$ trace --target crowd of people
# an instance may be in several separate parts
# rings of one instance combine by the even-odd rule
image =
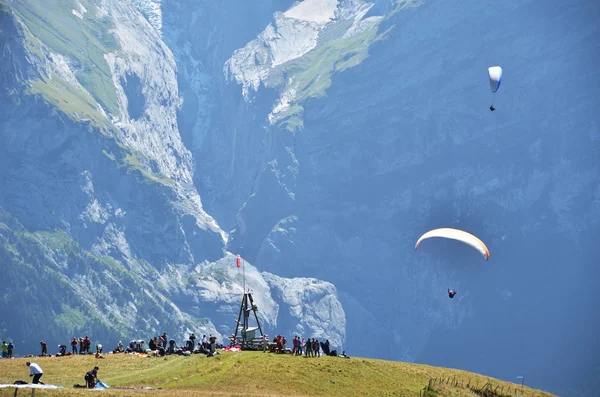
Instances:
[[[275,348],[274,350],[276,353],[289,354],[300,356],[304,355],[306,357],[320,357],[323,351],[323,355],[340,357],[345,358],[350,358],[344,350],[340,355],[336,350],[330,350],[330,344],[328,339],[324,342],[320,342],[314,338],[305,339],[304,337],[296,336],[294,337],[292,347],[287,347],[287,340],[285,336],[277,335],[274,339]]]
[[[197,338],[193,332],[182,346],[178,346],[175,340],[168,338],[166,332],[162,334],[149,339],[147,343],[143,340],[133,340],[125,347],[121,340],[111,352],[112,354],[125,353],[143,353],[155,356],[162,356],[174,354],[181,355],[188,355],[198,353],[214,356],[217,350],[225,347],[217,342],[214,335],[203,335],[196,345]],[[274,350],[278,353],[286,353],[296,355],[303,355],[307,357],[320,357],[322,351],[324,355],[338,355],[336,350],[330,351],[329,340],[321,342],[315,338],[294,337],[292,347],[288,347],[286,337],[278,334],[273,340]],[[92,344],[89,336],[79,338],[73,337],[71,341],[71,350],[67,352],[67,346],[62,344],[58,346],[59,351],[53,355],[59,357],[80,354],[94,354],[98,358],[102,358],[103,350],[103,345],[97,342],[94,353],[90,349]],[[2,358],[13,358],[14,344],[3,341],[0,347]],[[44,341],[40,341],[41,357],[48,356],[48,344]],[[265,343],[270,342],[265,334]],[[25,357],[33,357],[32,354]]]
[[[172,354],[201,353],[213,356],[218,348],[224,347],[217,342],[216,336],[210,335],[209,336],[203,335],[196,345],[197,338],[193,332],[182,346],[178,346],[175,340],[172,339],[168,340],[166,332],[161,335],[150,338],[147,343],[143,340],[133,340],[125,347],[121,340],[111,352],[112,354],[122,353],[143,353],[161,356]],[[73,337],[70,343],[72,349],[67,352],[67,345],[62,344],[58,345],[58,351],[54,354],[49,354],[48,349],[48,345],[44,340],[40,341],[40,353],[39,357],[43,357],[52,355],[57,357],[64,356],[88,354],[94,354],[99,358],[103,353],[103,346],[100,342],[96,344],[94,351],[90,351],[92,343],[89,336],[79,338]],[[2,358],[13,358],[14,346],[12,342],[7,343],[3,340],[0,350]],[[30,353],[24,357],[34,357]]]
[[[144,340],[131,340],[126,348],[120,341],[113,353],[150,353],[157,356],[162,356],[174,354],[181,355],[189,355],[195,353],[205,354],[208,356],[215,356],[217,348],[221,348],[224,346],[217,343],[217,336],[209,335],[210,336],[203,335],[196,345],[197,338],[193,332],[182,346],[178,346],[175,340],[167,338],[166,331],[160,336],[156,336],[148,341],[147,346]]]
[[[85,336],[85,338],[81,337],[78,339],[75,337],[73,337],[70,343],[71,347],[71,351],[67,353],[67,345],[60,344],[58,347],[59,351],[54,356],[62,356],[78,354],[93,354],[90,350],[91,342],[88,336]],[[40,356],[48,356],[48,344],[44,341],[40,341],[40,346],[41,352]],[[102,353],[103,348],[102,344],[98,343],[96,345],[96,353],[97,355]]]
[[[274,342],[276,345],[276,351],[279,353],[285,353],[297,355],[304,355],[307,357],[321,357],[321,350],[327,355],[329,355],[329,341],[327,340],[323,343],[314,338],[305,339],[305,337],[295,336],[293,340],[293,348],[287,348],[287,341],[286,336],[278,335],[274,338]]]
[[[120,341],[110,353],[115,354],[123,353],[138,354],[144,354],[150,356],[183,355],[188,356],[192,354],[206,354],[208,358],[217,354],[217,350],[225,347],[216,342],[216,337],[212,335],[203,335],[196,345],[197,338],[193,332],[182,346],[178,346],[175,340],[168,338],[166,332],[162,334],[149,339],[148,344],[143,340],[133,340],[126,346]],[[278,353],[285,353],[298,356],[313,357],[320,357],[323,351],[323,355],[345,357],[349,358],[344,352],[338,356],[336,350],[330,351],[329,339],[322,343],[315,338],[294,337],[291,347],[287,347],[287,341],[285,336],[277,335],[271,345],[275,347],[274,351]],[[59,350],[55,357],[86,354],[95,354],[95,358],[103,358],[103,347],[101,343],[96,344],[95,353],[90,351],[91,341],[88,336],[78,338],[73,337],[71,341],[71,351],[67,352],[67,345],[58,345]],[[95,388],[98,382],[98,375],[99,367],[95,366],[92,370],[86,372],[84,377],[85,385],[75,385],[75,387],[88,388]],[[44,373],[40,365],[34,362],[27,361],[26,364],[29,368],[33,384],[44,384],[40,379]],[[3,358],[13,358],[14,345],[3,340],[0,350]],[[46,342],[40,341],[41,352],[40,357],[48,356],[48,347]],[[269,342],[268,337],[264,335],[265,347]],[[33,357],[32,354],[25,357]]]

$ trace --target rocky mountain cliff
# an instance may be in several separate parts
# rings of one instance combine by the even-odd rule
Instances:
[[[150,3],[109,1],[103,3],[58,1],[50,5],[25,1],[2,2],[0,17],[2,57],[0,68],[2,96],[0,166],[0,254],[4,284],[11,286],[2,293],[1,335],[13,338],[21,354],[37,351],[34,339],[62,343],[73,334],[87,333],[96,340],[115,342],[120,338],[147,338],[165,330],[180,342],[191,332],[217,334],[221,339],[231,333],[241,299],[241,270],[235,267],[235,258],[225,250],[228,235],[204,209],[194,182],[194,161],[179,132],[177,113],[181,106],[174,55],[160,38],[160,15]],[[297,327],[307,334],[326,337],[339,346],[345,338],[344,314],[333,285],[313,279],[279,280],[294,285],[310,284],[316,287],[292,301],[271,288],[261,273],[247,263],[248,286],[257,293],[260,316],[269,332],[291,332]],[[332,302],[338,310],[335,324],[325,326],[302,318],[323,300]],[[286,307],[293,306],[293,313],[285,314]]]
[[[0,333],[28,335],[22,341],[42,338],[38,326],[52,319],[57,337],[67,330],[96,329],[121,335],[167,331],[182,336],[187,332],[230,333],[243,288],[233,255],[244,254],[249,282],[268,332],[322,336],[354,354],[459,367],[507,379],[526,374],[527,383],[560,393],[594,375],[600,353],[594,334],[595,318],[592,297],[600,224],[600,141],[597,92],[591,89],[599,74],[598,5],[585,0],[575,1],[566,9],[531,0],[508,3],[384,0],[223,1],[157,0],[53,1],[49,8],[28,0],[2,1],[1,19],[0,193],[2,269],[30,269],[26,272],[4,271],[18,288],[3,295],[3,320],[25,310],[35,326],[1,320]],[[461,244],[432,240],[414,252],[414,243],[425,230],[445,226],[462,228],[480,236],[493,252],[489,263]],[[493,99],[487,80],[487,66],[501,65],[505,72],[501,88]],[[40,270],[47,273],[52,287],[35,279]],[[459,290],[452,302],[444,295],[448,286]],[[492,98],[497,110],[488,111]]]

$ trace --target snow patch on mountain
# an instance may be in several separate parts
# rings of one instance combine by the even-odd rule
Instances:
[[[78,9],[72,9],[72,13],[76,16],[81,19],[83,19],[84,15],[87,11],[87,10],[82,4],[77,1],[76,4]]]
[[[371,8],[372,8],[373,4],[363,4],[356,8],[354,13],[352,14],[353,18],[353,24],[344,35],[345,38],[349,37],[362,32],[369,29],[374,28],[379,24],[384,17],[382,16],[375,16],[364,18]]]
[[[283,14],[287,17],[312,22],[324,25],[334,18],[338,4],[338,0],[304,0],[288,10]]]
[[[225,73],[234,78],[238,84],[242,84],[243,95],[248,101],[250,90],[258,91],[260,85],[267,77],[271,69],[277,66],[301,57],[317,46],[318,33],[324,26],[314,22],[288,17],[282,13],[276,13],[272,24],[268,25],[260,35],[241,49],[235,51],[233,55],[225,64]]]

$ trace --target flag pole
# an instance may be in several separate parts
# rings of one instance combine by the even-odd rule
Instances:
[[[242,261],[243,279],[243,291],[244,295],[246,293],[245,282],[245,264],[244,253],[244,249],[245,248],[241,247],[242,257]]]

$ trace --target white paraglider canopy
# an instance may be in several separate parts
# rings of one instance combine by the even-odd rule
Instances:
[[[490,82],[490,88],[492,92],[493,93],[497,92],[501,83],[502,77],[502,68],[499,66],[488,67],[489,78]]]
[[[486,261],[490,258],[490,253],[488,248],[482,240],[471,234],[465,231],[451,228],[441,228],[437,229],[431,230],[421,236],[418,240],[415,246],[415,250],[417,249],[423,240],[431,238],[444,238],[456,240],[464,243],[474,248],[479,251]]]

